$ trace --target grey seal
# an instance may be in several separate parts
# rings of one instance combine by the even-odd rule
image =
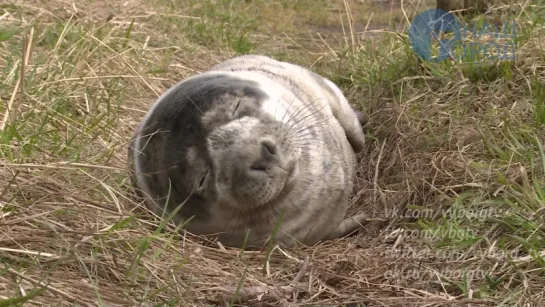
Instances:
[[[355,175],[355,154],[362,151],[365,145],[361,113],[355,111],[338,87],[331,81],[303,67],[260,55],[245,55],[229,59],[203,72],[182,80],[163,93],[150,107],[130,141],[128,155],[134,188],[150,210],[162,217],[171,215],[175,224],[183,223],[183,229],[195,235],[214,235],[224,246],[260,248],[274,235],[276,242],[289,247],[299,244],[312,245],[322,241],[343,237],[355,231],[367,220],[365,213],[345,218]]]

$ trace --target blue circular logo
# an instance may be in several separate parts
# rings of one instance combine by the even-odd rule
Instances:
[[[409,39],[412,49],[417,53],[419,57],[426,61],[441,61],[445,59],[452,58],[452,51],[456,44],[461,41],[461,35],[460,24],[453,14],[444,10],[438,9],[430,9],[421,13],[414,18],[409,29]],[[438,39],[440,43],[439,53],[439,57],[432,57],[432,39]],[[446,33],[450,32],[454,34],[454,38],[449,40],[447,39],[440,40],[440,33]]]

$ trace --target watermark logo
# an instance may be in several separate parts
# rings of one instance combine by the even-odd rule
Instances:
[[[416,16],[411,23],[409,31],[409,41],[412,49],[419,57],[425,61],[429,61],[438,62],[449,59],[459,61],[463,59],[466,61],[474,61],[478,58],[509,60],[514,59],[515,53],[516,23],[498,22],[492,24],[487,21],[483,21],[480,25],[475,24],[471,27],[463,26],[458,20],[454,14],[440,9],[429,9]],[[433,41],[439,41],[439,51],[437,56],[433,56]],[[456,47],[462,47],[460,52],[456,52]],[[442,38],[449,34],[452,38]],[[503,25],[501,31],[499,24]]]

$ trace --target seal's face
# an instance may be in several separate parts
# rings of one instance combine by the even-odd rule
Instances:
[[[202,124],[211,128],[206,138],[207,149],[211,162],[211,168],[204,173],[199,184],[201,189],[216,189],[216,195],[221,195],[221,201],[230,206],[236,206],[238,210],[253,209],[273,202],[294,185],[297,176],[299,151],[293,134],[295,129],[290,129],[290,125],[282,121],[282,113],[274,111],[269,107],[272,102],[269,97],[261,101],[235,94],[231,97],[223,96],[222,102],[209,110],[202,118]]]

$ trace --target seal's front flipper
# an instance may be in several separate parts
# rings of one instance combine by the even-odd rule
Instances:
[[[359,122],[362,127],[368,124],[368,118],[365,113],[362,112],[358,110],[351,105],[353,110],[356,115],[357,118]]]
[[[365,143],[365,136],[363,132],[363,125],[368,122],[366,116],[361,112],[357,110],[351,105],[334,84],[330,83],[331,86],[337,94],[337,99],[330,102],[333,114],[337,119],[344,130],[347,138],[356,154],[364,150]]]
[[[323,89],[328,98],[327,100],[334,117],[337,119],[341,126],[345,131],[346,136],[352,147],[355,152],[358,153],[364,149],[365,143],[365,136],[363,132],[362,123],[367,121],[367,120],[363,113],[356,110],[348,101],[338,86],[330,80],[310,71],[310,74],[314,79]]]

